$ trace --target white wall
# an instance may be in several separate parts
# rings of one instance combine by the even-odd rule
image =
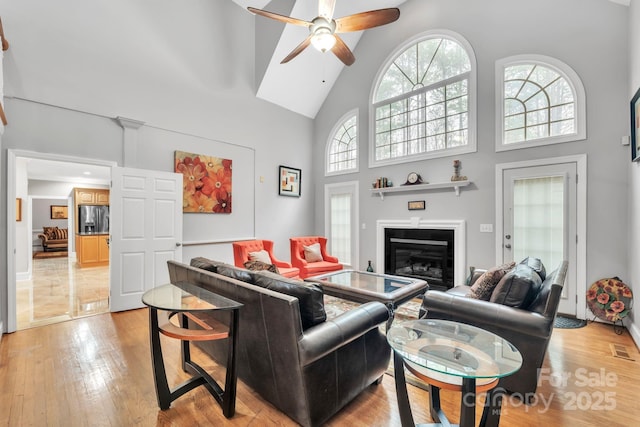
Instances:
[[[2,166],[7,164],[7,149],[25,150],[116,162],[123,166],[123,130],[114,118],[119,116],[145,122],[138,135],[136,167],[173,171],[173,150],[180,150],[213,155],[222,143],[254,154],[252,160],[242,153],[232,160],[254,166],[251,177],[240,167],[241,178],[250,184],[245,188],[234,186],[234,192],[243,192],[253,198],[256,237],[276,240],[276,255],[289,259],[288,236],[311,233],[315,214],[312,188],[309,179],[313,165],[311,152],[313,124],[311,120],[255,98],[254,67],[254,16],[232,2],[194,0],[189,2],[129,0],[87,2],[60,0],[54,4],[45,0],[0,1],[4,31],[12,45],[4,55],[5,107],[9,122],[2,139]],[[279,164],[303,169],[302,198],[279,197],[277,191]],[[209,239],[223,234],[226,228],[217,225],[212,214],[209,219],[185,222],[184,236],[206,235]],[[192,255],[215,256],[232,261],[231,244],[210,247],[200,246],[184,252],[185,261]],[[0,235],[6,236],[7,187],[3,176],[0,194]],[[0,245],[0,277],[7,277],[6,245]],[[6,287],[0,286],[0,312],[6,320]],[[243,216],[238,214],[237,221],[233,227],[242,227]]]
[[[629,148],[621,145],[621,136],[628,134],[627,41],[628,7],[602,0],[542,0],[534,2],[503,0],[410,0],[400,6],[401,18],[385,30],[366,30],[355,52],[356,62],[342,73],[316,119],[314,156],[322,159],[329,131],[344,113],[356,107],[360,110],[359,145],[360,173],[325,178],[321,166],[316,169],[316,207],[322,212],[322,188],[326,183],[359,180],[362,191],[360,199],[360,268],[366,268],[366,260],[375,258],[375,220],[380,219],[407,219],[417,214],[406,209],[408,200],[426,200],[426,210],[418,213],[424,220],[461,219],[467,222],[467,265],[489,266],[495,263],[495,234],[479,232],[480,224],[495,222],[495,164],[586,153],[588,157],[587,234],[587,282],[616,275],[626,279],[628,275],[627,236],[627,178],[624,171],[629,162]],[[432,29],[445,29],[460,33],[471,45],[477,58],[478,96],[478,149],[476,153],[380,168],[368,168],[368,144],[370,131],[368,126],[369,98],[376,73],[396,47],[417,34]],[[587,140],[544,147],[495,153],[494,69],[497,59],[524,53],[547,55],[565,62],[579,74],[585,87],[587,100]],[[425,180],[433,182],[448,181],[453,173],[452,160],[458,157],[462,163],[461,173],[473,181],[474,185],[461,190],[459,198],[451,190],[418,194],[398,193],[381,199],[369,193],[370,183],[378,176],[388,176],[396,185],[404,182],[409,171],[419,172]],[[323,218],[316,218],[316,229],[323,230]]]

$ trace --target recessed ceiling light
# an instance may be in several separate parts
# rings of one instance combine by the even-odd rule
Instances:
[[[91,175],[91,172],[90,171],[86,171],[82,173],[85,175]]]

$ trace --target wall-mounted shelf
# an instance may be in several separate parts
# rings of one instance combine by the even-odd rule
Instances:
[[[409,192],[418,192],[446,188],[453,188],[457,196],[459,196],[461,187],[465,187],[472,183],[467,180],[465,181],[455,181],[439,183],[419,184],[394,187],[376,188],[370,189],[371,192],[380,196],[381,200],[384,200],[384,193]]]

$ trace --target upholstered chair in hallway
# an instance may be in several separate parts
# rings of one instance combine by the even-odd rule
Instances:
[[[293,278],[299,277],[299,269],[284,261],[277,259],[273,253],[273,241],[267,240],[249,240],[243,241],[233,242],[234,259],[234,263],[236,267],[246,268],[245,264],[249,261],[260,260],[261,257],[268,256],[268,261],[262,257],[264,263],[275,265],[282,276]]]
[[[300,270],[300,277],[305,278],[343,269],[342,265],[337,258],[327,253],[326,245],[328,240],[324,237],[316,236],[307,236],[303,237],[290,237],[291,261],[292,265]]]

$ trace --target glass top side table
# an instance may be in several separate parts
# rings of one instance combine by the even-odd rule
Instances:
[[[157,287],[146,292],[142,298],[142,302],[149,307],[150,335],[151,352],[158,405],[163,410],[168,409],[174,400],[200,385],[204,385],[222,408],[223,414],[228,418],[234,416],[237,378],[235,350],[237,341],[239,309],[244,305],[187,282],[178,282]],[[225,383],[224,389],[201,367],[191,359],[189,341],[218,340],[229,339]],[[159,334],[181,340],[182,360],[183,369],[193,374],[192,378],[172,389],[168,385]],[[220,310],[230,312],[228,325],[215,321],[204,321],[193,314]],[[188,318],[198,325],[200,329],[189,329]],[[177,315],[181,319],[180,325],[172,324],[171,319]]]
[[[522,366],[522,358],[517,348],[500,336],[473,326],[451,321],[432,319],[422,319],[398,324],[391,328],[387,335],[387,339],[394,351],[394,362],[397,390],[403,426],[413,424],[406,389],[403,366],[416,376],[429,384],[431,412],[432,417],[437,422],[448,422],[440,407],[439,396],[439,389],[444,388],[462,391],[460,427],[474,426],[475,420],[475,392],[488,390],[487,403],[484,409],[481,425],[497,425],[499,419],[501,396],[494,388],[500,378],[515,373]]]

